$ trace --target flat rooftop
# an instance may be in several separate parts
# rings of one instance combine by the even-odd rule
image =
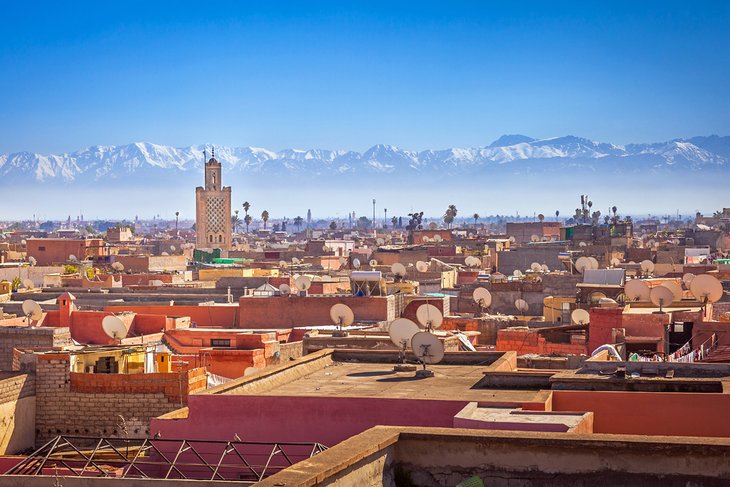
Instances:
[[[393,366],[397,361],[397,352],[373,351],[322,350],[308,355],[288,364],[235,380],[207,391],[208,394],[223,394],[283,396],[392,398],[436,400],[487,401],[521,402],[533,400],[538,392],[537,387],[533,390],[487,389],[477,386],[489,364],[501,357],[501,353],[484,352],[460,353],[447,353],[443,363],[427,367],[434,372],[434,377],[415,379],[415,372],[393,372]],[[452,358],[466,363],[450,362]]]

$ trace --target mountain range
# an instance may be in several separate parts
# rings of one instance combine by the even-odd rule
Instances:
[[[479,181],[506,176],[581,173],[674,175],[686,173],[730,173],[730,136],[703,136],[661,142],[621,145],[568,136],[546,139],[536,139],[522,135],[505,135],[488,145],[481,147],[415,151],[382,144],[376,145],[363,152],[321,149],[289,149],[274,151],[261,148],[215,146],[215,157],[222,163],[231,183],[242,177],[266,176],[288,183],[327,178],[355,178],[362,181],[404,183],[415,178],[425,178],[436,181],[445,177],[462,178],[466,181]],[[200,180],[204,158],[203,151],[206,147],[210,158],[210,146],[199,145],[181,148],[142,142],[118,146],[97,145],[71,153],[51,154],[20,152],[0,155],[0,185],[33,183],[56,184],[93,183],[97,186],[127,184],[131,185],[176,180],[183,182]]]

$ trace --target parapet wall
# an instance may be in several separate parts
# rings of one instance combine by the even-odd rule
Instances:
[[[11,326],[7,327],[0,327],[0,371],[5,371],[18,370],[13,365],[13,350],[17,348],[52,348],[71,344],[71,337],[69,328],[39,327],[18,326]]]

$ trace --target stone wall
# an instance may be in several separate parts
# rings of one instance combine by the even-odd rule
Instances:
[[[36,368],[37,411],[36,418],[36,443],[40,444],[60,434],[92,436],[128,436],[132,438],[142,438],[148,436],[150,419],[176,409],[187,403],[187,393],[204,388],[206,380],[203,369],[194,369],[183,373],[155,374],[74,374],[70,372],[69,357],[65,354],[50,354],[38,356]]]
[[[14,454],[34,446],[35,416],[35,382],[33,376],[25,374],[1,374],[0,379],[0,455]]]
[[[25,348],[53,348],[72,344],[69,328],[14,326],[8,327],[0,327],[0,371],[5,371],[18,370],[17,367],[13,367],[13,350]]]

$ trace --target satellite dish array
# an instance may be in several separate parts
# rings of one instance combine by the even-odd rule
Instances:
[[[481,267],[482,261],[478,257],[474,256],[467,256],[465,260],[465,264],[467,267],[472,268]]]
[[[594,270],[599,268],[599,264],[597,260],[593,257],[588,257],[584,256],[577,259],[575,263],[575,267],[578,272],[582,274],[586,270]]]
[[[422,365],[422,370],[416,371],[416,378],[433,377],[433,371],[427,369],[427,365],[439,363],[444,357],[444,345],[432,332],[443,324],[443,316],[438,308],[430,304],[423,304],[417,310],[416,315],[418,322],[427,329],[423,331],[412,321],[402,317],[391,324],[389,332],[391,340],[399,349],[399,363],[394,367],[394,371],[413,371],[416,367],[405,362],[406,349],[410,347],[416,357]]]
[[[676,282],[668,281],[652,289],[642,280],[635,279],[625,283],[624,292],[629,301],[649,301],[660,308],[660,312],[663,312],[663,308],[674,302],[682,301],[683,295],[681,286]],[[706,274],[698,276],[688,273],[683,276],[682,280],[696,299],[704,305],[716,302],[722,298],[723,290],[721,282],[713,276]]]

